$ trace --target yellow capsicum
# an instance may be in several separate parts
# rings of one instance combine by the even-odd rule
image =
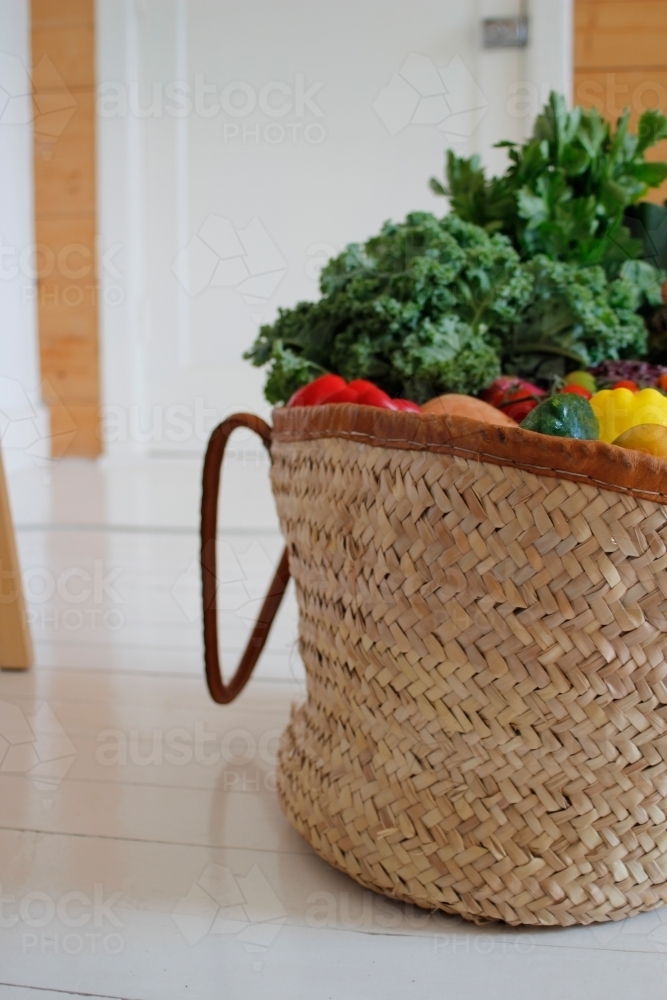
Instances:
[[[667,425],[667,396],[650,387],[637,392],[625,388],[602,390],[594,394],[590,400],[590,404],[599,422],[599,439],[610,444],[621,434],[630,428],[643,424],[654,424]]]

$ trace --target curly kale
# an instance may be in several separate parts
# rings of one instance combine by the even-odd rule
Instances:
[[[574,367],[585,367],[603,360],[636,357],[646,353],[647,333],[643,320],[636,311],[640,303],[640,295],[635,283],[625,276],[609,282],[602,267],[579,267],[539,255],[524,265],[534,279],[532,296],[504,347],[504,371],[548,381],[554,376],[561,376]]]
[[[609,281],[601,267],[581,267],[540,256],[523,263],[504,235],[490,233],[451,214],[440,220],[427,213],[413,213],[402,223],[386,223],[379,234],[362,246],[351,244],[321,271],[321,300],[281,310],[274,324],[261,327],[257,340],[246,355],[256,366],[270,366],[265,395],[271,403],[285,402],[297,388],[328,370],[348,378],[368,378],[393,396],[403,395],[420,403],[443,392],[477,393],[503,371],[548,380],[571,369],[604,360],[645,354],[647,333],[638,313],[639,293],[631,276]]]
[[[322,297],[318,303],[300,303],[292,309],[281,309],[275,324],[262,327],[255,343],[246,356],[257,366],[270,365],[265,393],[270,403],[284,402],[299,386],[325,371],[336,371],[348,379],[368,378],[393,395],[404,395],[420,402],[446,391],[477,392],[500,374],[500,347],[510,334],[516,317],[530,298],[532,281],[506,237],[490,235],[453,215],[438,219],[427,213],[413,213],[402,223],[385,223],[380,234],[362,246],[350,245],[323,269],[320,282]]]

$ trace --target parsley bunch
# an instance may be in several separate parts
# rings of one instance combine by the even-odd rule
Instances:
[[[594,109],[568,108],[563,96],[552,92],[541,114],[536,119],[531,139],[520,145],[508,141],[497,144],[508,149],[510,164],[504,175],[487,179],[478,156],[466,159],[447,152],[445,186],[434,178],[430,182],[433,192],[449,196],[451,209],[464,219],[479,225],[490,233],[505,232],[523,258],[544,254],[551,258],[585,266],[601,264],[611,278],[628,271],[627,265],[642,255],[642,242],[633,239],[623,222],[625,210],[645,197],[650,188],[658,187],[667,177],[667,164],[645,160],[645,152],[667,135],[667,117],[657,110],[647,109],[639,119],[637,135],[630,132],[628,110],[619,118],[615,128]],[[647,288],[647,301],[657,301],[657,271],[645,263],[638,281]],[[630,277],[634,280],[639,274],[635,263]]]

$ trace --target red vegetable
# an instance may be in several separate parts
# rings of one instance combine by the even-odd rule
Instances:
[[[503,413],[510,417],[519,424],[538,404],[536,400],[532,399],[528,399],[524,397],[523,399],[513,402],[501,407],[497,407]]]
[[[516,376],[500,376],[479,395],[481,399],[496,407],[505,409],[505,405],[515,400],[531,397],[541,397],[545,395],[544,391],[535,385]]]
[[[359,403],[359,394],[352,389],[350,385],[344,385],[344,386],[325,399],[317,402],[324,404],[345,403]]]
[[[496,406],[503,401],[505,393],[515,388],[518,382],[518,378],[513,376],[500,376],[489,386],[480,393],[480,398],[491,405]]]
[[[611,388],[613,389],[624,388],[628,389],[633,392],[638,392],[639,390],[637,383],[631,380],[618,380]]]
[[[368,380],[359,379],[347,384],[343,378],[337,375],[328,374],[322,376],[296,391],[287,403],[288,407],[343,403],[357,403],[387,409],[414,412],[421,412],[421,408],[410,400],[394,400],[385,392]]]
[[[394,402],[390,396],[382,390],[373,386],[358,394],[357,402],[360,404],[393,410],[397,409]]]
[[[497,404],[497,408],[504,409],[509,405],[516,402],[535,401],[532,393],[531,393],[522,387],[520,388],[514,389],[505,393],[503,398],[500,403]]]
[[[379,388],[373,383],[364,379],[356,379],[348,384],[351,389],[360,395],[369,390],[376,390]]]
[[[567,394],[575,394],[581,396],[586,399],[591,399],[592,393],[583,386],[575,384],[570,384],[563,387],[560,391],[560,393]]]
[[[287,403],[288,407],[317,405],[323,402],[334,393],[346,387],[345,381],[342,377],[332,374],[326,374],[303,386],[295,392]]]

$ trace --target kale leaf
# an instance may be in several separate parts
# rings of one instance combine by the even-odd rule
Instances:
[[[505,235],[489,233],[453,213],[439,220],[429,213],[412,213],[401,223],[386,222],[379,235],[360,245],[352,244],[323,268],[320,281],[322,296],[316,303],[300,302],[292,309],[280,309],[275,323],[263,326],[246,357],[256,365],[270,367],[264,394],[271,403],[284,403],[297,388],[328,370],[348,378],[369,378],[393,396],[402,395],[420,402],[444,392],[476,393],[504,370],[546,379],[582,364],[644,352],[646,331],[636,312],[638,301],[635,285],[628,277],[609,281],[601,267],[583,268],[541,256],[523,263]]]
[[[643,320],[636,312],[640,298],[637,285],[626,276],[609,281],[601,267],[580,267],[539,255],[524,265],[534,280],[532,297],[504,346],[502,371],[547,382],[555,376],[561,377],[574,367],[586,367],[603,360],[636,357],[646,353],[647,333]]]
[[[285,402],[298,387],[325,371],[336,371],[348,379],[369,378],[395,397],[401,394],[420,402],[446,391],[477,392],[500,373],[499,347],[511,331],[515,317],[529,299],[532,283],[506,236],[492,236],[452,214],[440,220],[427,213],[413,213],[402,223],[386,222],[379,235],[362,246],[351,244],[322,270],[320,281],[322,297],[317,303],[300,302],[292,309],[280,309],[276,323],[261,327],[257,340],[245,356],[258,366],[270,364],[265,393],[271,403]]]

